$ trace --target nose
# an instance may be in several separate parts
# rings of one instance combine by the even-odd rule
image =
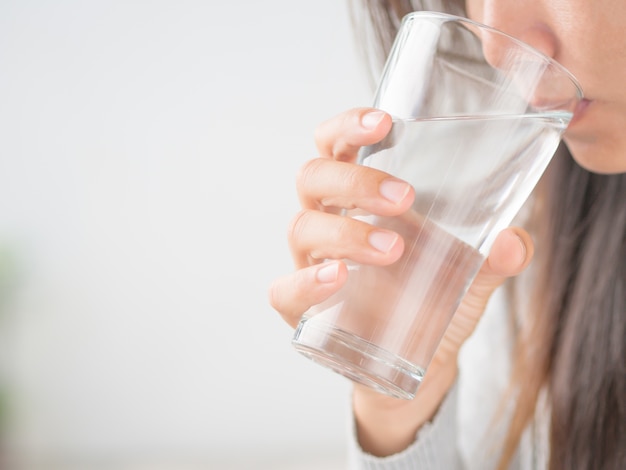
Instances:
[[[543,2],[539,0],[486,0],[482,1],[481,17],[477,20],[502,31],[522,41],[552,58],[556,58],[559,50],[558,38],[550,26],[547,13],[542,6]]]
[[[579,93],[571,81],[570,76],[564,73],[551,62],[542,59],[524,48],[511,48],[511,42],[501,35],[486,32],[481,35],[483,53],[486,60],[491,66],[504,72],[507,76],[512,77],[521,95],[525,96],[531,106],[535,109],[569,109],[575,106]],[[550,25],[550,14],[541,6],[546,4],[543,0],[485,0],[477,3],[471,1],[467,4],[480,5],[480,9],[475,9],[473,19],[486,24],[519,40],[553,59],[559,60],[559,39]]]

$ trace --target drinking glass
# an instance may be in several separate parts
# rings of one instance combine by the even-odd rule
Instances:
[[[373,105],[393,117],[392,131],[379,143],[362,148],[357,163],[382,170],[411,183],[416,193],[414,205],[404,214],[394,217],[381,217],[356,208],[344,214],[399,233],[406,245],[401,259],[388,266],[367,266],[348,261],[348,282],[328,300],[309,309],[301,319],[292,341],[297,351],[355,381],[392,396],[412,399],[455,311],[483,263],[498,232],[508,226],[533,189],[555,151],[583,93],[575,78],[562,66],[535,49],[495,29],[464,18],[433,12],[413,12],[404,18],[382,74]]]

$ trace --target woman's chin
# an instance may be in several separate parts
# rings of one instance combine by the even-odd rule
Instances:
[[[626,139],[624,139],[623,148],[620,153],[617,145],[611,145],[608,143],[603,143],[595,139],[586,140],[572,139],[565,136],[564,141],[577,164],[588,171],[599,174],[613,174],[626,173]]]

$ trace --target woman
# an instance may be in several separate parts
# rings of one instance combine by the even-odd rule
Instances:
[[[489,256],[455,316],[413,401],[394,400],[355,384],[353,395],[355,429],[354,464],[360,468],[475,468],[626,469],[626,35],[622,34],[626,16],[626,3],[621,0],[533,0],[469,0],[465,2],[439,2],[441,6],[507,32],[556,59],[576,76],[586,94],[564,137],[564,143],[535,192],[526,228],[511,228],[501,232]],[[320,157],[306,163],[297,180],[302,209],[290,227],[289,241],[297,271],[274,282],[270,289],[270,302],[289,324],[295,325],[304,311],[336,292],[347,278],[345,259],[379,265],[391,264],[400,256],[394,248],[395,233],[373,235],[374,227],[355,223],[339,215],[340,208],[359,207],[381,215],[399,215],[411,205],[414,192],[396,179],[353,164],[359,147],[380,141],[390,129],[391,117],[374,109],[352,109],[320,125],[315,135]],[[413,9],[437,9],[429,2],[366,0],[362,6],[383,52],[387,52],[401,17]],[[488,360],[477,365],[483,372],[480,394],[464,369],[468,361],[481,361],[475,351],[482,350]],[[491,370],[491,359],[511,355],[507,387],[499,387],[499,374]],[[506,349],[507,317],[515,320],[515,348]],[[535,249],[537,253],[531,269],[505,289],[499,288],[505,280],[521,274],[530,263]],[[475,333],[474,329],[487,307],[488,312]],[[504,303],[490,299],[495,290]]]

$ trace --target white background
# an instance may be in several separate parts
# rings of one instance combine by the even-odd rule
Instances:
[[[212,0],[1,0],[0,5],[0,271],[3,284],[0,318],[1,390],[9,409],[5,442],[31,468],[94,468],[329,469],[343,466],[349,405],[349,385],[346,380],[298,355],[290,346],[291,330],[268,305],[266,291],[272,279],[293,269],[286,242],[286,227],[298,208],[294,177],[300,165],[315,155],[313,132],[317,123],[349,107],[369,104],[371,93],[356,51],[345,0],[302,2],[283,0],[220,2]]]

